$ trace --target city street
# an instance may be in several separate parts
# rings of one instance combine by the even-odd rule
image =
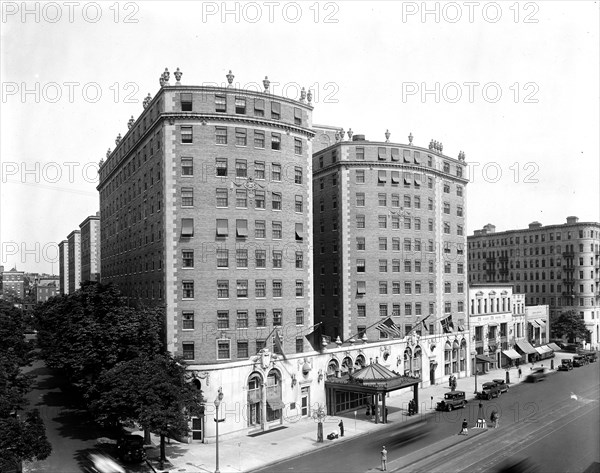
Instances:
[[[380,450],[384,444],[388,452],[388,470],[440,472],[463,471],[497,471],[501,465],[526,458],[544,472],[584,471],[591,463],[600,461],[599,444],[598,392],[599,382],[598,364],[592,364],[567,372],[558,372],[535,384],[522,384],[515,386],[497,399],[482,402],[485,420],[489,423],[490,412],[495,409],[500,413],[500,428],[483,431],[473,429],[479,410],[477,402],[470,402],[466,409],[445,413],[428,414],[423,417],[432,430],[421,429],[423,436],[412,441],[403,434],[410,425],[391,425],[386,429],[291,460],[279,463],[257,471],[279,472],[284,471],[318,472],[333,471],[361,472],[380,469]],[[466,417],[469,423],[469,436],[456,439],[462,420]]]

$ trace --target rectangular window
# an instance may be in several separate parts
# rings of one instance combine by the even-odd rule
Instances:
[[[238,341],[237,344],[237,357],[240,359],[247,358],[249,357],[248,342],[249,341]]]
[[[227,99],[226,95],[215,95],[215,111],[225,113],[227,110]]]
[[[294,107],[294,124],[297,125],[302,125],[302,111],[300,108]]]
[[[387,228],[387,216],[385,215],[379,215],[378,218],[378,224],[379,228],[383,228],[381,229]]]
[[[247,132],[246,128],[237,128],[236,126],[235,133],[235,140],[236,140],[235,144],[238,146],[246,146],[247,144]]]
[[[242,97],[235,97],[235,100],[236,114],[246,114],[246,98]]]
[[[216,158],[216,176],[227,176],[228,172],[228,163],[227,158]]]
[[[181,160],[181,172],[182,176],[193,176],[193,158],[191,157],[182,157]]]
[[[273,264],[273,268],[276,268],[281,269],[282,267],[282,251],[278,250],[273,250],[273,260],[272,258]]]
[[[272,193],[272,209],[275,210],[281,210],[282,206],[282,195],[279,193]]]
[[[378,205],[383,207],[387,206],[387,194],[385,193],[379,193],[378,196]]]
[[[388,263],[387,259],[380,259],[379,262],[379,272],[387,272],[388,264]]]
[[[301,280],[296,280],[296,297],[303,297],[304,295],[304,282]]]
[[[295,167],[295,184],[302,184],[303,180],[303,171],[301,167]]]
[[[356,183],[365,183],[365,171],[363,170],[356,170]]]
[[[364,207],[365,205],[365,194],[363,193],[356,193],[356,206],[360,207]]]
[[[193,299],[194,297],[194,282],[192,281],[183,281],[182,284],[183,292],[182,297],[185,299]]]
[[[265,108],[264,103],[264,99],[255,99],[254,102],[254,115],[260,117],[264,117],[264,110]]]
[[[264,220],[256,220],[255,223],[255,238],[265,238],[266,236],[266,224]]]
[[[193,143],[193,135],[192,126],[181,126],[181,142],[184,143]]]
[[[230,359],[230,340],[218,340],[217,343],[217,359],[220,360],[226,360]]]
[[[182,207],[193,207],[193,188],[181,188],[181,203]]]
[[[225,280],[218,280],[217,282],[218,298],[221,299],[229,298],[229,281]]]
[[[183,359],[186,360],[194,360],[195,355],[194,342],[183,342],[182,345]]]
[[[237,292],[237,297],[240,298],[247,298],[248,296],[248,281],[246,280],[237,280],[236,284]]]
[[[387,182],[387,178],[386,171],[384,170],[379,170],[378,173],[378,184],[384,184]]]
[[[392,262],[392,272],[400,272],[400,260],[398,259],[393,259]]]
[[[280,309],[273,309],[273,326],[281,326],[282,324],[282,310]]]
[[[259,327],[265,327],[266,325],[266,311],[261,309],[257,309],[255,312],[256,320],[256,326]]]
[[[363,237],[357,237],[356,240],[357,246],[357,250],[362,251],[364,251],[366,247],[365,238]]]
[[[235,166],[236,172],[236,177],[242,178],[246,178],[247,176],[247,162],[246,160],[238,159],[236,162]]]
[[[265,146],[265,135],[264,131],[260,131],[256,130],[254,132],[254,147],[259,148],[264,148]]]
[[[297,308],[296,311],[296,325],[303,325],[304,323],[304,310],[301,308]]]
[[[192,250],[182,250],[182,266],[186,268],[193,268],[194,266],[194,251]]]
[[[225,127],[215,127],[216,139],[216,144],[227,144],[227,128]]]
[[[295,198],[295,211],[301,213],[303,212],[303,199],[301,195],[296,195]]]
[[[271,149],[274,150],[280,150],[281,148],[281,135],[278,133],[271,133]]]
[[[236,192],[236,207],[239,208],[247,208],[247,190],[245,189],[237,189]]]
[[[272,284],[273,290],[273,297],[282,297],[282,281],[280,280],[273,280]]]
[[[271,102],[271,118],[277,120],[279,120],[281,116],[281,110],[280,103],[276,102]]]
[[[283,223],[274,221],[273,223],[272,221],[272,238],[275,239],[282,239],[282,224]]]
[[[359,160],[364,160],[365,158],[365,151],[364,147],[356,147],[356,159]]]
[[[255,193],[255,208],[258,209],[265,209],[265,191],[260,190],[256,190]]]
[[[357,215],[356,218],[356,222],[357,228],[365,228],[365,216],[363,215]]]
[[[229,194],[227,189],[225,188],[217,188],[216,191],[216,206],[221,208],[228,207],[228,196]]]
[[[182,314],[183,323],[182,324],[182,328],[185,330],[193,330],[194,328],[194,311],[183,311]]]
[[[296,269],[302,269],[303,267],[303,252],[296,252],[295,255],[295,265]]]
[[[379,284],[379,294],[382,295],[387,295],[388,293],[388,286],[387,281],[380,281]]]
[[[220,248],[216,250],[217,263],[217,267],[220,268],[227,268],[229,265],[228,253],[229,249],[227,249]]]
[[[266,268],[266,250],[255,250],[255,262],[256,268]]]
[[[386,148],[384,147],[378,147],[378,160],[385,161],[387,158]]]
[[[248,328],[248,312],[244,310],[237,310],[236,328],[240,329],[243,328]]]
[[[182,218],[181,221],[182,226],[181,231],[181,236],[184,237],[192,237],[194,234],[194,219],[192,218]]]
[[[405,316],[411,316],[412,314],[412,303],[405,303]]]
[[[247,268],[248,266],[248,250],[246,249],[238,249],[240,248],[236,249],[236,267],[239,268]]]
[[[181,111],[193,111],[192,106],[192,94],[190,93],[181,93],[180,96],[181,107]]]
[[[276,163],[271,164],[272,174],[272,180],[275,181],[281,181],[281,165]]]
[[[294,141],[294,146],[295,154],[300,155],[302,154],[302,148],[303,148],[302,144],[302,140],[300,139],[295,138]]]

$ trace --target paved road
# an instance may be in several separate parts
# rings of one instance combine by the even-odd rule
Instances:
[[[77,407],[72,396],[62,389],[66,385],[66,381],[57,371],[47,368],[42,361],[37,361],[24,370],[37,376],[32,391],[28,394],[29,408],[38,408],[46,426],[46,434],[52,446],[53,450],[49,458],[43,461],[24,464],[24,471],[34,473],[77,473],[85,471],[85,467],[90,465],[89,460],[89,453],[99,453],[105,451],[98,443],[98,439],[107,437],[107,433],[103,431],[91,420],[86,411]],[[135,471],[145,471],[139,468]]]
[[[464,417],[472,428],[479,415],[478,402],[470,402],[466,409],[445,413],[429,414],[421,419],[433,430],[429,432],[419,426],[420,437],[414,438],[414,432],[407,431],[408,426],[391,424],[389,428],[306,455],[299,458],[279,463],[257,471],[282,472],[353,472],[380,471],[379,453],[383,444],[388,449],[388,471],[473,472],[496,471],[506,463],[525,458],[544,472],[582,471],[594,461],[600,461],[599,408],[599,364],[595,363],[572,371],[553,374],[541,383],[517,385],[497,399],[482,402],[484,419],[489,419],[492,410],[496,409],[501,413],[499,429],[471,430],[469,437],[456,436]]]

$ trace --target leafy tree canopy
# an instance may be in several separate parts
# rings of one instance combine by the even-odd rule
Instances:
[[[585,325],[584,321],[574,310],[570,310],[561,313],[557,320],[554,323],[552,327],[553,332],[559,337],[567,336],[569,342],[573,342],[577,339],[585,339],[588,335],[588,330]]]
[[[27,413],[24,420],[17,417],[0,417],[0,458],[9,461],[18,462],[24,460],[32,461],[45,459],[50,455],[52,448],[46,437],[44,424],[37,409]]]

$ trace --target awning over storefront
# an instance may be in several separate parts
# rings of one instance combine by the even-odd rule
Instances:
[[[521,357],[522,356],[513,349],[508,349],[503,351],[503,354],[508,357],[512,359],[520,359]]]
[[[492,358],[488,356],[479,354],[479,355],[475,356],[479,363],[480,362],[484,362],[495,363],[495,360]]]
[[[553,349],[551,348],[547,345],[544,345],[540,347],[543,351],[545,353],[553,353]]]
[[[560,347],[554,343],[549,343],[547,346],[550,348],[555,351],[559,351],[560,349]]]
[[[495,352],[497,349],[497,345],[493,344],[489,344],[488,347],[489,347],[489,351],[491,352]]]
[[[540,327],[539,323],[535,320],[531,320],[527,322],[534,327],[538,327],[538,328]]]
[[[277,400],[273,399],[274,400],[267,400],[267,403],[271,410],[279,410],[284,408],[285,406],[285,402],[284,404],[281,400]]]
[[[520,341],[516,343],[516,348],[517,348],[521,351],[526,354],[537,354],[537,351],[526,341]]]
[[[535,347],[535,349],[538,353],[538,354],[542,355],[546,352],[541,348],[543,347]]]
[[[543,319],[536,319],[536,321],[540,326],[540,327],[544,328],[546,325],[546,321]]]

